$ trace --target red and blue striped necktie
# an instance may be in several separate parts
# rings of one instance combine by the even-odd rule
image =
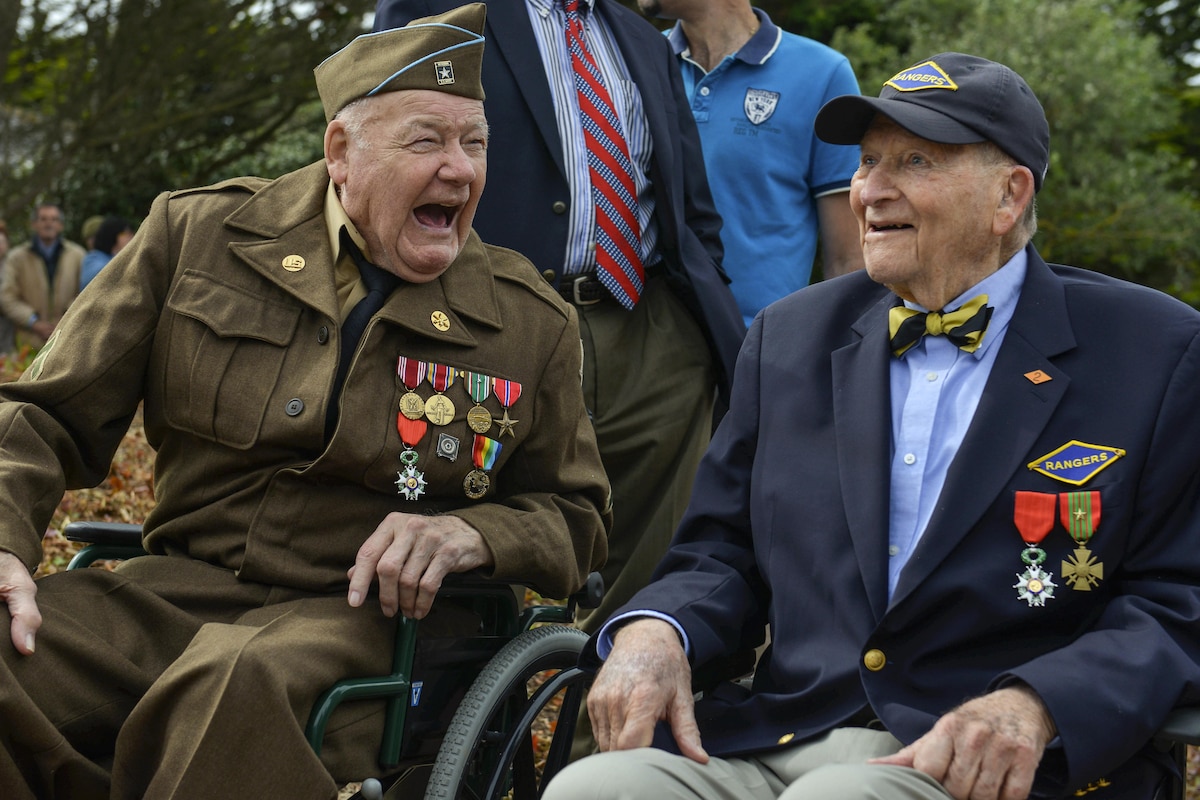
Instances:
[[[622,125],[594,58],[586,46],[583,27],[579,14],[579,0],[564,0],[567,21],[566,36],[577,90],[596,220],[597,276],[621,306],[631,310],[636,304],[644,287],[644,269],[640,255],[640,230],[637,217],[637,197],[628,145],[622,130]]]

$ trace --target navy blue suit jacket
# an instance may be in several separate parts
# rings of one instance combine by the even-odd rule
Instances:
[[[612,0],[597,0],[595,7],[609,25],[642,100],[652,138],[652,173],[662,254],[670,285],[697,317],[708,339],[725,388],[746,330],[720,264],[723,253],[719,237],[721,222],[710,195],[697,132],[675,60],[664,37],[639,15]],[[564,264],[570,196],[550,89],[523,0],[488,2],[483,68],[485,107],[490,126],[488,180],[473,225],[484,241],[520,251],[556,285]],[[462,4],[463,0],[378,0],[374,28],[380,30],[401,26],[416,18],[441,13]]]
[[[745,754],[821,734],[869,705],[890,731],[907,744],[927,732],[940,715],[967,699],[1013,680],[1025,681],[1043,698],[1057,725],[1062,745],[1048,750],[1035,789],[1043,797],[1108,781],[1092,798],[1145,798],[1168,765],[1147,743],[1174,704],[1198,699],[1200,647],[1200,313],[1159,293],[1075,268],[1046,265],[1031,246],[1026,282],[976,413],[952,465],[936,510],[889,600],[887,596],[888,518],[891,429],[887,311],[898,299],[862,272],[814,285],[768,307],[754,322],[740,355],[730,407],[697,474],[692,502],[654,581],[621,610],[654,609],[677,618],[687,633],[697,667],[748,643],[769,622],[772,642],[760,661],[751,692],[728,684],[696,707],[704,744],[711,755]],[[1102,502],[1101,520],[1088,546],[1105,572],[1092,590],[1074,589],[1060,573],[1078,547],[1058,520],[1042,543],[1057,589],[1041,608],[1016,595],[1024,545],[1014,523],[1015,492],[1098,491]],[[1067,484],[1029,466],[1072,440],[1125,452],[1081,485]]]

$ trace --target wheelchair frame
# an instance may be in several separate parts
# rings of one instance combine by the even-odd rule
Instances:
[[[334,709],[353,700],[385,700],[385,722],[379,757],[382,778],[367,777],[358,796],[366,800],[383,797],[385,787],[405,776],[401,766],[431,771],[425,797],[434,800],[465,797],[481,800],[497,800],[511,791],[513,800],[538,800],[542,786],[568,762],[576,718],[589,677],[575,666],[587,635],[570,626],[577,607],[596,607],[604,591],[598,573],[591,574],[584,589],[568,598],[566,605],[535,605],[519,611],[512,585],[469,576],[449,576],[438,596],[467,604],[481,617],[483,635],[462,640],[481,643],[456,663],[459,672],[483,662],[482,670],[470,685],[442,731],[418,734],[411,709],[418,708],[426,676],[413,674],[418,662],[418,621],[398,617],[392,670],[389,675],[340,681],[323,693],[314,704],[304,733],[318,756]],[[80,521],[70,523],[63,532],[68,540],[85,545],[68,564],[67,570],[85,568],[98,561],[127,559],[144,555],[139,524]],[[557,724],[545,764],[538,766],[530,732],[537,717],[559,694],[563,695]],[[530,680],[550,670],[555,673],[530,694],[528,687]],[[435,756],[431,752],[431,739],[441,738]],[[443,680],[436,693],[444,698],[448,691]],[[444,719],[424,717],[425,728]]]

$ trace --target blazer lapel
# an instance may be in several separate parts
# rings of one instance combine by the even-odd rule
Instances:
[[[833,405],[838,455],[838,476],[845,513],[855,553],[861,569],[870,605],[877,619],[882,618],[887,605],[888,516],[891,431],[888,336],[886,328],[887,308],[895,302],[894,294],[888,293],[854,324],[853,329],[861,338],[856,342],[832,352]]]
[[[893,599],[894,603],[925,581],[951,552],[1031,458],[1030,450],[1048,423],[1069,386],[1070,378],[1049,360],[1075,346],[1061,283],[1033,249],[1028,247],[1029,263],[1022,293],[976,411],[961,446],[950,467],[936,510],[902,573]],[[1036,384],[1026,376],[1038,369],[1052,378]]]
[[[506,2],[493,2],[488,5],[486,25],[494,34],[488,37],[488,46],[495,46],[499,56],[513,76],[516,92],[523,98],[550,153],[561,174],[567,177],[562,152],[562,143],[558,129],[553,101],[542,58],[529,56],[540,51],[529,20],[526,3]],[[511,99],[505,94],[495,99],[507,102]]]

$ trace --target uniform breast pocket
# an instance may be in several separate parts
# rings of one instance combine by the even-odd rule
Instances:
[[[294,337],[302,309],[223,282],[211,276],[189,271],[181,276],[168,299],[169,323],[164,412],[171,425],[203,438],[243,450],[256,442],[270,397],[279,378],[288,346]]]

